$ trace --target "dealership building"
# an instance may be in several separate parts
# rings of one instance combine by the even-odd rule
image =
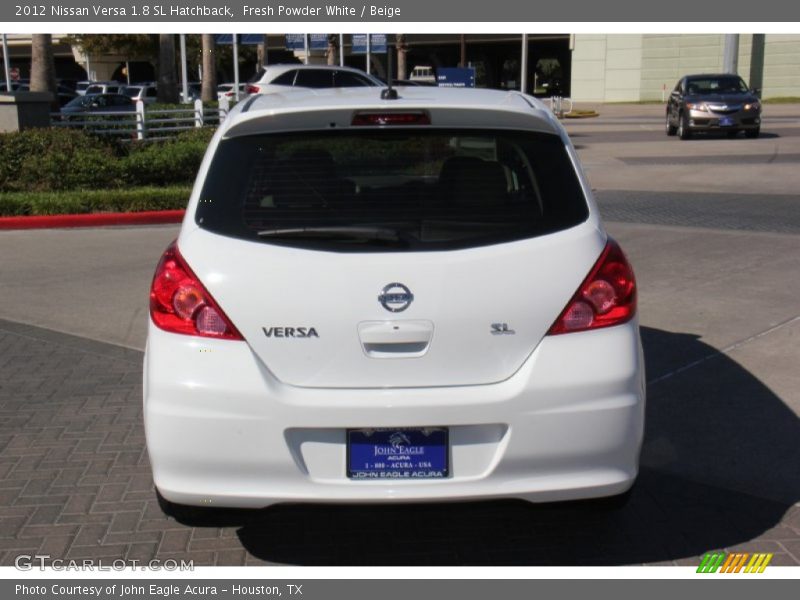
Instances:
[[[528,61],[522,61],[522,36],[510,34],[454,34],[406,34],[408,74],[416,66],[455,67],[464,55],[467,64],[475,68],[476,86],[503,89],[520,89],[522,65],[527,62],[527,91],[540,95],[560,95],[570,97],[577,102],[609,102],[658,101],[670,92],[679,78],[685,74],[724,71],[727,36],[722,34],[528,34]],[[740,34],[734,62],[738,73],[754,88],[761,88],[763,98],[800,97],[800,34]],[[57,75],[64,78],[85,79],[89,71],[95,79],[154,80],[154,65],[142,57],[108,56],[88,56],[65,43],[61,36],[54,36]],[[303,50],[287,50],[285,34],[265,35],[267,62],[274,63],[307,60]],[[26,78],[30,67],[30,35],[9,35],[9,59],[16,72]],[[345,64],[366,69],[366,56],[353,52],[351,35],[343,35]],[[240,54],[240,78],[247,79],[255,70],[256,52],[244,52]],[[386,54],[374,53],[370,55],[370,72],[386,76]],[[325,50],[310,50],[308,62],[325,62]],[[234,73],[223,65],[219,81],[232,80]],[[386,36],[391,46],[396,39],[393,34]]]

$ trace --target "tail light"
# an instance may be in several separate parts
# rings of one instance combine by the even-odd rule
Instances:
[[[618,244],[609,238],[607,245],[587,277],[548,332],[551,335],[596,329],[621,324],[631,320],[636,312],[636,285],[633,270]]]
[[[234,340],[244,339],[188,266],[178,250],[177,245],[173,242],[164,253],[157,267],[151,287],[150,296],[150,314],[153,321],[159,328],[169,332],[204,337]]]
[[[245,92],[248,94],[255,94],[260,93],[260,87],[258,86],[248,84],[245,88]]]
[[[430,117],[426,111],[408,111],[406,112],[358,112],[354,114],[351,124],[354,126],[381,126],[404,125],[431,125]]]

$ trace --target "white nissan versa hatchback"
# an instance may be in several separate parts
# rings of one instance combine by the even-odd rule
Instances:
[[[201,167],[178,239],[167,249],[157,267],[150,295],[150,320],[144,372],[144,414],[147,444],[162,508],[175,513],[188,506],[261,507],[280,502],[364,502],[519,498],[537,502],[624,496],[636,479],[643,432],[644,376],[633,271],[618,245],[606,235],[574,150],[563,128],[541,102],[516,92],[409,87],[396,99],[383,99],[377,88],[308,90],[250,97],[233,110],[214,136]]]

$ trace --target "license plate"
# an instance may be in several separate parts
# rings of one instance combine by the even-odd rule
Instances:
[[[347,478],[361,480],[394,479],[441,479],[448,476],[448,428],[434,427],[430,428],[370,429],[347,430]]]
[[[734,121],[732,118],[728,117],[721,117],[719,121],[720,126],[724,127],[728,126],[732,126],[734,125]]]

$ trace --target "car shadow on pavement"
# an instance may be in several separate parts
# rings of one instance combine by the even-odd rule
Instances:
[[[769,530],[781,531],[784,514],[800,498],[799,455],[800,425],[795,414],[755,376],[693,335],[642,328],[648,373],[647,429],[639,480],[627,507],[614,511],[604,510],[589,502],[534,505],[516,501],[396,505],[281,505],[258,511],[226,511],[213,514],[206,526],[237,526],[240,543],[255,557],[270,562],[309,565],[613,565],[679,561],[698,565],[697,558],[707,551],[740,545],[748,551],[773,551],[766,540],[747,547],[747,542]]]

